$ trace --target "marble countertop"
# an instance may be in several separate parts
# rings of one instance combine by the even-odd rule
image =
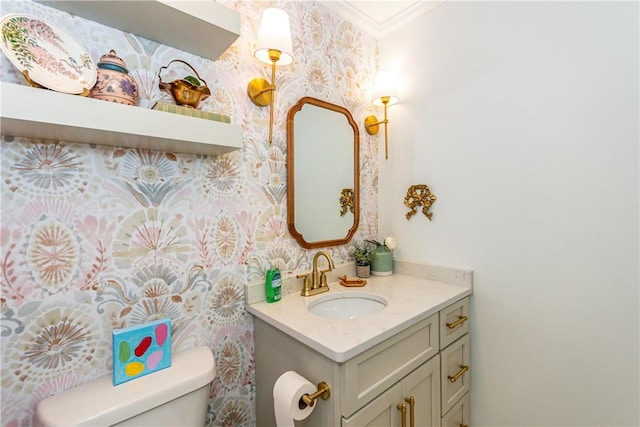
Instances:
[[[303,297],[298,293],[287,294],[277,303],[257,302],[247,305],[247,311],[336,362],[344,362],[392,336],[428,317],[445,307],[471,294],[472,290],[471,282],[465,283],[461,281],[455,284],[412,275],[398,273],[385,277],[369,277],[364,288],[344,287],[337,282],[329,283],[330,291],[310,297]],[[309,312],[307,306],[320,298],[325,298],[329,295],[344,296],[359,292],[372,293],[387,300],[387,306],[382,311],[354,319],[338,319],[319,317]]]

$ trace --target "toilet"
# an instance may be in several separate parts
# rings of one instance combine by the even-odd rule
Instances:
[[[157,372],[114,386],[110,375],[42,400],[37,406],[34,425],[38,427],[63,426],[205,426],[210,390],[210,384],[215,376],[215,360],[209,347],[199,347],[173,355],[172,366]]]

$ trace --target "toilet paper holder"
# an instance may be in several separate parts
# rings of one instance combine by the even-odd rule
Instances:
[[[325,382],[323,381],[317,384],[317,391],[311,394],[303,394],[300,399],[298,405],[300,409],[304,409],[308,406],[309,407],[313,407],[316,399],[321,398],[325,400],[329,399],[330,395],[330,386]]]

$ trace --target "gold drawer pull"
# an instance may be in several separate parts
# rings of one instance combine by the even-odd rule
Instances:
[[[463,374],[469,370],[469,366],[467,365],[460,365],[460,369],[456,374],[452,376],[448,376],[448,378],[451,383],[453,383],[459,379]]]
[[[415,412],[414,410],[415,400],[414,396],[410,396],[407,398],[405,398],[405,403],[406,401],[409,405],[410,419],[410,427],[415,427]]]
[[[468,316],[466,316],[460,315],[456,321],[452,323],[446,323],[446,325],[449,329],[453,329],[462,324],[466,321],[468,320]]]
[[[398,404],[397,407],[398,410],[401,411],[402,415],[402,421],[401,425],[402,427],[406,427],[406,413],[407,411],[406,404]]]

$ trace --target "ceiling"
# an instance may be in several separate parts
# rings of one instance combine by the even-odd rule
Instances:
[[[422,14],[441,4],[445,0],[420,0],[416,1],[406,0],[379,0],[375,1],[355,0],[321,0],[321,4],[362,28],[364,30],[378,38],[385,36],[400,27]]]

